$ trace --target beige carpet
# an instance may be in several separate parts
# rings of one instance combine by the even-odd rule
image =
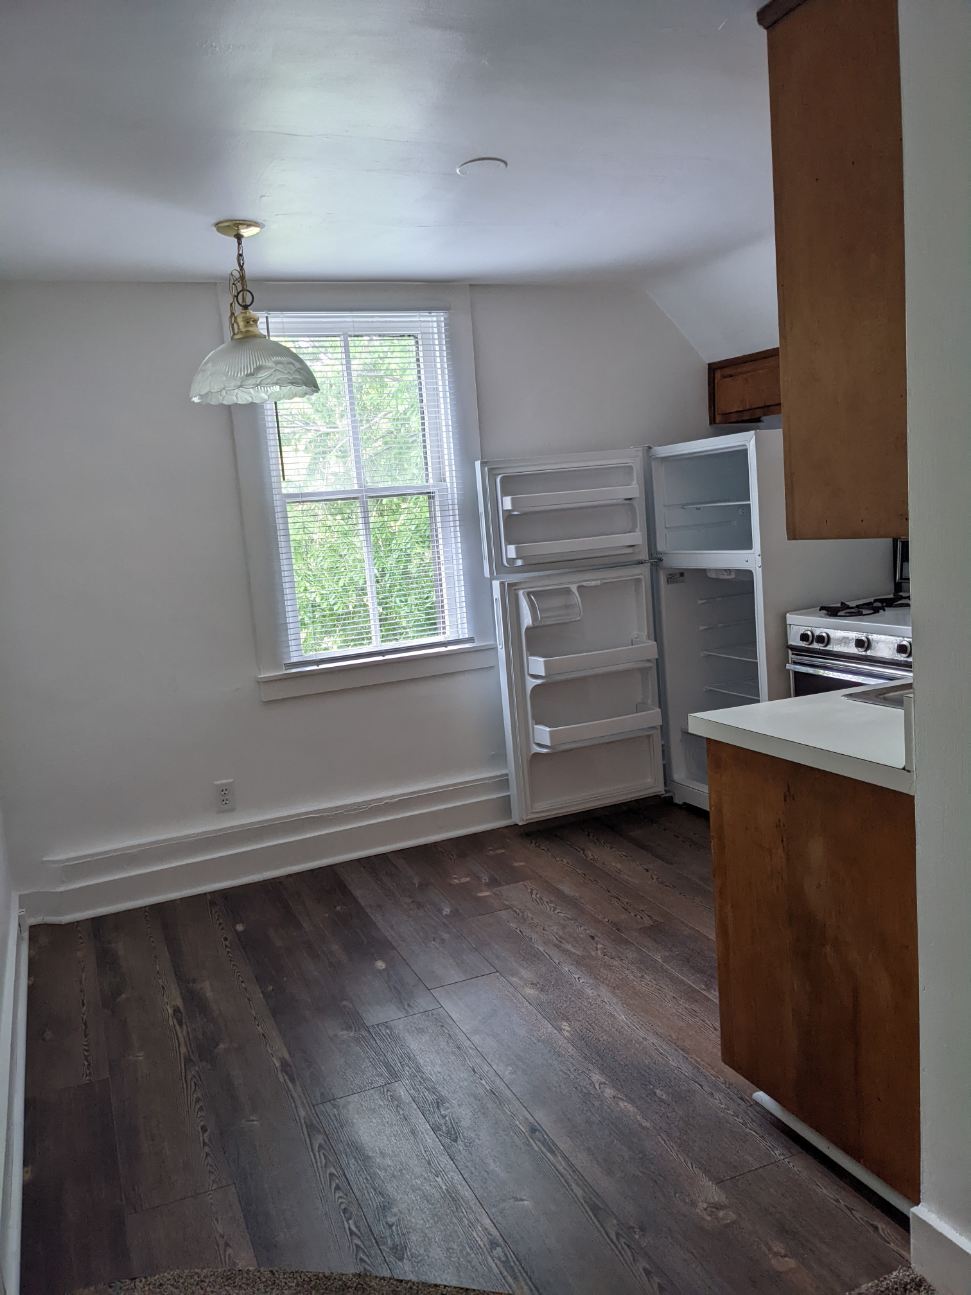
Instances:
[[[901,1268],[886,1276],[859,1288],[851,1295],[934,1295],[934,1290],[925,1280],[909,1268]]]
[[[118,1282],[80,1292],[79,1295],[473,1295],[468,1288],[430,1284],[369,1275],[312,1273],[275,1270],[193,1270]],[[493,1291],[486,1295],[500,1295]]]
[[[280,1270],[194,1270],[114,1283],[78,1293],[78,1295],[473,1295],[467,1289],[365,1275],[344,1275],[291,1272]],[[851,1295],[934,1295],[933,1288],[909,1268],[903,1268],[855,1290]]]

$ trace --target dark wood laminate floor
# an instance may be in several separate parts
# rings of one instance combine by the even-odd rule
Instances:
[[[177,1268],[224,1265],[370,1271],[487,1289],[573,1295],[844,1292],[899,1265],[908,1239],[899,1224],[800,1146],[749,1100],[749,1088],[719,1062],[707,819],[689,810],[645,803],[543,831],[500,830],[71,925],[32,930],[22,1288],[25,1295],[59,1295],[90,1283]]]

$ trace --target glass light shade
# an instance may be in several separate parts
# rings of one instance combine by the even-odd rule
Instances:
[[[249,335],[234,338],[215,349],[203,360],[191,384],[190,397],[193,402],[226,405],[271,402],[310,395],[319,391],[318,383],[310,368],[296,353],[283,345],[255,332]]]

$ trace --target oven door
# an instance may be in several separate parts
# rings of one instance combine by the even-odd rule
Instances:
[[[904,682],[912,678],[912,669],[885,662],[876,664],[833,655],[806,653],[790,650],[787,668],[790,676],[791,696],[803,696],[841,690],[849,687]]]

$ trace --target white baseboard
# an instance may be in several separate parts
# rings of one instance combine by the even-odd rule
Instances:
[[[294,815],[243,823],[222,829],[129,844],[93,853],[44,860],[44,886],[19,897],[30,922],[62,922],[162,901],[505,825],[512,822],[506,773],[411,789],[380,800],[350,802],[314,809]]]
[[[20,931],[16,895],[8,926],[3,936],[0,1015],[0,1053],[5,1070],[5,1118],[0,1124],[0,1174],[0,1291],[15,1295],[19,1287],[21,1215],[23,1179],[24,1112],[26,1055],[27,957],[27,930]]]
[[[923,1205],[919,1205],[911,1211],[911,1264],[934,1288],[938,1295],[966,1295],[971,1289],[971,1237],[965,1236],[944,1219]]]

